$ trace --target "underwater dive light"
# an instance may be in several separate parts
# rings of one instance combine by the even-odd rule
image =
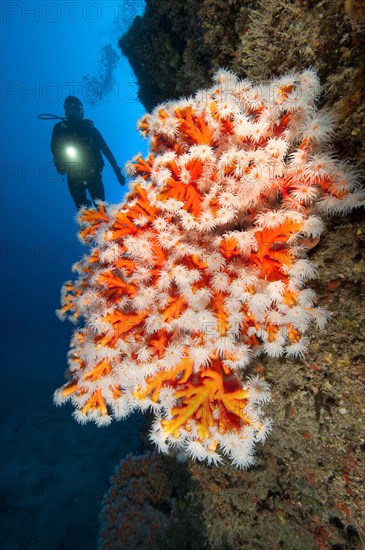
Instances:
[[[70,146],[66,148],[66,152],[69,157],[72,158],[76,158],[77,154],[75,147],[71,146]]]

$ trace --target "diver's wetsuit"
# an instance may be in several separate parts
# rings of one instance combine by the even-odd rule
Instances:
[[[114,171],[119,170],[116,160],[101,134],[94,126],[93,122],[89,119],[75,120],[65,120],[54,125],[52,134],[51,147],[57,171],[62,174],[67,174],[68,187],[77,209],[84,205],[91,205],[86,194],[87,189],[93,201],[106,199],[102,179],[102,171],[105,164],[101,152],[106,157]],[[67,151],[71,146],[75,152],[74,158],[69,157]]]

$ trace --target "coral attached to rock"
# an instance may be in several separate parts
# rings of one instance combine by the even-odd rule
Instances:
[[[225,454],[236,467],[246,468],[254,462],[254,443],[265,439],[271,428],[271,421],[263,418],[262,405],[270,399],[269,386],[254,375],[242,380],[242,373],[255,355],[264,352],[271,356],[303,357],[307,347],[306,331],[314,321],[320,329],[328,319],[325,311],[316,305],[316,294],[304,284],[317,273],[305,252],[317,242],[324,226],[320,214],[344,214],[364,203],[364,195],[359,187],[357,174],[345,163],[337,162],[328,149],[333,130],[333,115],[315,108],[320,87],[315,71],[308,70],[298,74],[290,74],[261,87],[225,71],[218,71],[212,88],[199,90],[193,97],[161,105],[140,120],[139,128],[150,140],[150,154],[144,159],[139,155],[125,167],[133,180],[124,202],[110,206],[100,203],[97,209],[82,209],[79,215],[80,237],[92,250],[75,267],[79,279],[64,286],[60,316],[83,322],[73,336],[66,384],[54,394],[57,405],[69,400],[76,406],[75,418],[82,423],[92,419],[99,425],[107,425],[113,418],[124,419],[133,411],[150,409],[155,415],[150,438],[163,453],[172,447],[184,450],[190,457],[217,465]]]
[[[167,530],[171,521],[171,515],[175,505],[171,495],[167,471],[160,458],[150,453],[139,456],[128,455],[119,465],[111,479],[111,487],[104,497],[102,510],[100,516],[101,525],[99,550],[158,548],[160,538]]]

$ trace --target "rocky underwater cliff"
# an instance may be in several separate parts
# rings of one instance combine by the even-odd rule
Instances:
[[[174,513],[169,528],[166,520],[163,548],[224,548],[320,550],[360,549],[365,545],[363,479],[365,442],[361,428],[364,422],[365,309],[364,304],[365,265],[365,233],[364,208],[343,217],[334,217],[326,221],[326,230],[319,244],[310,250],[309,255],[319,274],[310,286],[316,291],[319,305],[331,312],[330,320],[323,331],[309,329],[309,350],[304,359],[280,358],[259,356],[253,368],[270,383],[273,396],[269,411],[275,422],[269,441],[257,450],[255,466],[245,471],[237,470],[228,463],[215,467],[190,460],[181,464],[166,460]],[[192,94],[211,85],[212,74],[220,67],[233,71],[241,77],[260,82],[311,67],[317,70],[323,89],[320,103],[336,113],[337,129],[333,137],[336,156],[343,160],[349,159],[360,172],[365,169],[365,9],[360,1],[270,0],[266,2],[224,0],[147,0],[145,16],[136,18],[130,29],[120,40],[120,48],[129,60],[138,80],[140,100],[149,112],[160,103]]]

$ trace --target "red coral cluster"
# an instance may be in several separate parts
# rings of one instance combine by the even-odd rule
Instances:
[[[365,202],[356,173],[330,155],[329,144],[333,129],[332,116],[315,108],[320,86],[313,70],[290,75],[260,87],[220,70],[211,89],[199,91],[193,98],[161,105],[139,122],[140,131],[150,139],[150,152],[146,160],[139,155],[125,167],[133,180],[123,203],[114,205],[99,204],[97,209],[82,209],[79,216],[81,240],[91,247],[90,253],[74,267],[80,277],[64,286],[60,316],[84,323],[77,329],[72,340],[66,384],[54,394],[57,405],[71,399],[76,408],[75,418],[82,423],[92,419],[99,425],[108,424],[112,418],[124,418],[134,410],[153,410],[155,417],[150,437],[164,453],[173,445],[195,458],[217,464],[225,454],[237,467],[246,467],[253,463],[254,443],[265,439],[271,428],[271,420],[264,420],[261,405],[270,399],[268,384],[252,376],[243,381],[240,373],[257,353],[265,352],[271,356],[303,357],[308,343],[304,334],[313,321],[321,328],[326,322],[326,312],[316,306],[315,293],[304,285],[317,272],[306,256],[306,249],[318,240],[324,226],[319,214],[346,213]]]

